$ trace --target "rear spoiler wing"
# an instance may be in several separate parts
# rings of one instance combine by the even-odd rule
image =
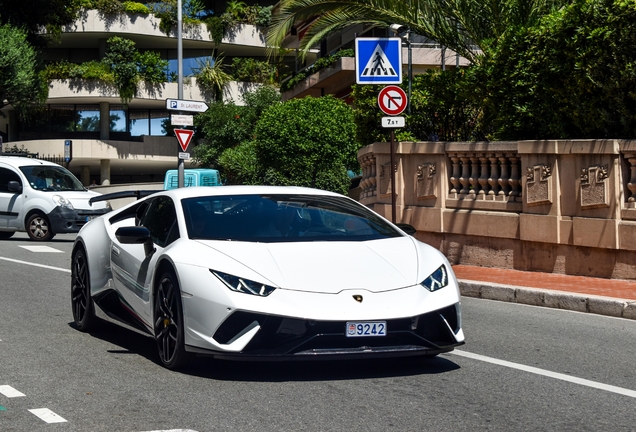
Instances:
[[[116,192],[105,194],[100,195],[89,199],[89,204],[91,205],[96,202],[111,200],[116,199],[136,197],[138,199],[151,195],[155,193],[162,192],[162,190],[132,190],[130,191],[124,191]]]

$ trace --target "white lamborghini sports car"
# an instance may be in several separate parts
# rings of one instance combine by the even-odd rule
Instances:
[[[155,338],[161,363],[168,368],[180,368],[194,353],[223,358],[259,360],[367,358],[389,356],[437,355],[464,343],[458,285],[449,263],[439,251],[409,236],[416,230],[407,225],[396,226],[354,200],[337,194],[308,188],[255,186],[227,186],[219,187],[192,187],[154,193],[87,223],[78,234],[72,253],[72,311],[76,327],[86,332],[103,318]],[[94,200],[111,199],[108,194]]]

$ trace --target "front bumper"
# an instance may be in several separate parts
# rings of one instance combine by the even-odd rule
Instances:
[[[100,216],[109,212],[109,208],[98,209],[94,210],[80,209],[70,210],[70,209],[58,206],[47,215],[51,228],[55,234],[66,233],[76,233],[90,220]]]
[[[250,360],[288,360],[369,358],[432,355],[450,351],[455,347],[463,344],[463,337],[456,337],[461,331],[461,315],[459,303],[439,310],[412,317],[386,320],[388,332],[384,337],[345,337],[346,321],[324,321],[308,320],[241,311],[236,311],[227,318],[214,334],[213,339],[219,344],[227,344],[241,335],[249,328],[258,325],[260,329],[241,352],[222,352],[186,346],[188,351],[211,355],[217,358]]]

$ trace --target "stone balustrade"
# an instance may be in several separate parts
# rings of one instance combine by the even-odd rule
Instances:
[[[452,263],[636,280],[636,140],[565,140],[559,141],[480,142],[408,142],[396,143],[396,222],[411,223],[417,230],[417,237],[443,251]],[[359,200],[387,218],[391,219],[390,143],[374,143],[359,150],[358,157],[362,170]]]

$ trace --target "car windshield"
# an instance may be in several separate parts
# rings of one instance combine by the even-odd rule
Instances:
[[[184,199],[182,203],[189,237],[193,239],[246,241],[255,242],[351,241],[373,240],[401,236],[401,233],[369,209],[344,197],[312,195],[264,195],[253,195],[208,196]]]
[[[60,166],[37,165],[35,166],[22,166],[20,169],[26,177],[29,184],[34,189],[45,191],[84,191],[85,189],[81,183],[74,175],[64,168]]]

